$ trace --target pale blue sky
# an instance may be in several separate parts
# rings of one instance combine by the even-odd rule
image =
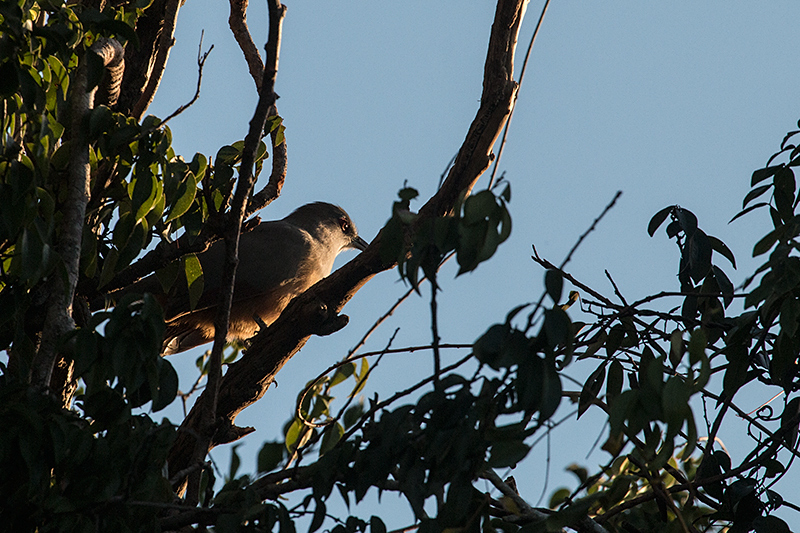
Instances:
[[[454,280],[455,268],[445,267],[440,305],[441,336],[448,342],[471,342],[515,305],[539,298],[544,272],[530,260],[531,244],[557,264],[618,189],[624,192],[617,206],[585,243],[566,270],[606,295],[612,292],[603,272],[607,268],[628,300],[677,287],[677,248],[661,231],[651,240],[645,230],[650,217],[663,206],[678,203],[697,213],[701,228],[725,241],[736,255],[739,271],[726,270],[736,284],[757,264],[750,257],[753,243],[769,227],[766,213],[753,214],[728,226],[748,189],[751,171],[763,165],[800,116],[800,71],[797,67],[800,2],[600,2],[554,1],[545,18],[520,95],[501,166],[512,188],[513,234],[492,260],[473,273]],[[365,239],[371,239],[387,219],[397,191],[406,181],[426,198],[434,191],[444,167],[460,145],[478,106],[485,51],[495,5],[491,1],[315,2],[288,0],[277,88],[288,144],[288,176],[282,197],[262,213],[263,218],[279,218],[306,202],[322,200],[338,203],[352,215]],[[227,1],[191,0],[184,5],[168,70],[151,112],[164,117],[194,94],[198,38],[205,28],[205,46],[216,46],[207,62],[200,101],[171,123],[176,151],[189,158],[198,150],[212,156],[220,146],[244,138],[256,98],[254,85],[227,26]],[[276,438],[303,384],[347,352],[366,329],[405,289],[393,270],[370,281],[345,309],[352,323],[330,338],[314,339],[278,374],[279,387],[239,416],[238,423],[259,429],[240,450],[249,469],[261,441]],[[593,468],[608,458],[599,450],[585,458],[601,427],[587,415],[553,434],[549,493],[560,485],[576,485],[562,469],[572,460]],[[381,348],[398,326],[394,347],[429,343],[428,297],[413,297],[373,337],[369,349]],[[385,358],[364,392],[384,397],[430,372],[430,354],[416,353]],[[536,503],[544,477],[546,450],[539,446],[514,473],[524,496]],[[264,5],[251,5],[248,21],[258,46],[264,45],[267,24]],[[521,34],[518,69],[543,3],[531,2]],[[368,506],[361,514],[382,514],[391,528],[410,523],[403,504],[389,512]],[[193,377],[194,354],[171,357],[186,385]],[[737,435],[745,426],[733,426],[723,437],[738,462]],[[747,411],[772,395],[764,390],[741,400]],[[798,475],[782,482],[785,497],[792,499]],[[800,517],[791,511],[778,514],[800,529]],[[577,365],[571,372],[580,377],[594,369]],[[213,456],[228,460],[224,447]]]

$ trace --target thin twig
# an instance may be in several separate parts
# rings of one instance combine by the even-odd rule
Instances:
[[[615,195],[610,202],[593,222],[589,228],[581,235],[566,257],[561,263],[560,268],[564,268],[569,262],[576,251],[588,235],[593,231],[594,231],[599,223],[610,210],[615,206],[616,202],[622,195],[622,191],[620,189]]]
[[[264,69],[262,88],[254,115],[250,122],[248,133],[245,139],[237,186],[227,217],[225,232],[226,256],[221,285],[222,292],[214,323],[215,331],[213,348],[211,352],[206,389],[197,402],[205,402],[200,425],[200,439],[195,443],[193,459],[200,462],[210,450],[212,437],[216,429],[217,419],[217,408],[221,378],[222,354],[227,338],[238,257],[239,239],[249,197],[255,182],[253,167],[256,152],[264,131],[268,111],[275,102],[274,86],[277,70],[281,30],[285,9],[278,0],[271,0],[269,4],[270,18],[270,40],[267,46],[267,65]],[[186,499],[191,503],[198,503],[200,476],[195,472],[190,479]]]
[[[491,189],[495,179],[500,160],[502,156],[509,128],[519,93],[517,92],[513,100],[510,113],[507,121],[505,125],[497,155],[495,159],[494,166],[487,189]],[[546,0],[528,47],[526,53],[518,82],[521,87],[527,67],[532,48],[541,26],[546,12],[549,6],[550,0]]]
[[[610,274],[608,270],[604,270],[604,271],[607,278],[610,282],[612,286],[615,293],[620,300],[624,306],[628,306],[627,302],[624,297],[621,293],[617,285]]]
[[[363,347],[369,337],[385,320],[393,314],[396,310],[414,291],[413,287],[411,287],[390,307],[388,311],[378,318],[357,343],[349,352],[344,361],[348,361],[355,358],[354,354],[362,347]]]
[[[412,393],[433,381],[434,375],[429,377],[402,391],[396,393],[386,400],[374,404],[350,430],[341,437],[340,442],[346,442],[353,433],[362,427],[362,425],[378,411],[397,400]],[[461,359],[450,365],[442,369],[442,373],[448,372],[460,366],[465,363],[473,357],[472,352]]]
[[[440,387],[441,361],[439,347],[440,338],[438,332],[438,314],[436,296],[438,288],[435,275],[430,281],[431,291],[431,299],[430,303],[431,315],[432,347],[434,366],[434,388],[438,390]]]
[[[621,195],[622,191],[618,191],[615,195],[590,226],[578,239],[562,262],[560,267],[557,267],[548,261],[540,257],[534,245],[532,245],[533,253],[532,259],[545,268],[549,270],[554,270],[560,273],[562,277],[570,281],[575,286],[582,289],[610,307],[615,308],[615,306],[605,297],[587,286],[580,283],[567,273],[563,269],[588,235],[596,228],[599,223],[615,204],[617,200]],[[547,294],[545,290],[541,295],[538,301],[528,316],[526,331],[533,325],[535,316],[541,307]]]
[[[259,191],[253,195],[248,204],[246,214],[246,218],[248,218],[257,211],[263,208],[280,196],[287,172],[287,148],[285,138],[280,130],[281,128],[271,130],[270,134],[273,148],[272,157],[272,170],[267,184]],[[276,105],[274,103],[268,113],[268,119],[278,116]]]
[[[197,80],[196,91],[192,99],[187,103],[181,106],[177,109],[160,123],[159,126],[162,126],[175,117],[182,113],[196,102],[199,98],[203,73],[204,64],[214,47],[213,43],[206,52],[202,52],[203,39],[204,35],[204,30],[201,30],[201,35],[198,47],[197,66],[198,64],[198,76]]]
[[[409,347],[391,349],[387,346],[384,350],[368,352],[356,355],[350,355],[344,359],[330,366],[325,370],[317,375],[314,379],[310,380],[306,386],[301,392],[298,397],[299,398],[298,405],[302,404],[305,398],[312,388],[324,377],[334,371],[354,361],[365,358],[375,356],[381,357],[386,354],[409,353],[422,350],[428,350],[432,348],[429,344]],[[470,349],[474,346],[471,344],[440,344],[439,349]]]

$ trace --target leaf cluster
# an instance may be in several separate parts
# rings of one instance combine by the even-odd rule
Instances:
[[[457,204],[452,214],[420,221],[419,217],[409,210],[410,201],[419,195],[413,188],[404,188],[399,192],[400,200],[394,203],[391,217],[383,228],[380,253],[384,263],[396,262],[400,276],[418,291],[420,269],[428,280],[432,280],[435,286],[436,274],[446,256],[454,251],[459,265],[458,275],[474,270],[482,262],[492,257],[500,244],[511,235],[511,218],[506,204],[511,199],[510,186],[505,182],[498,182],[495,189],[502,185],[503,189],[498,195],[490,188],[462,198]]]

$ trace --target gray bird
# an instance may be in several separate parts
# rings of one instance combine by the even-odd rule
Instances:
[[[228,340],[251,338],[258,330],[259,325],[255,317],[267,325],[275,321],[290,301],[330,273],[336,256],[345,249],[365,250],[368,244],[358,235],[356,227],[347,213],[340,207],[325,202],[317,202],[302,206],[281,220],[262,222],[251,231],[241,235],[239,246],[239,263],[237,267],[228,335]],[[198,255],[204,274],[204,287],[202,295],[194,309],[190,310],[188,291],[185,285],[177,282],[167,295],[154,275],[149,276],[125,291],[149,292],[155,295],[164,309],[167,324],[162,351],[164,355],[174,354],[213,341],[214,333],[214,320],[220,295],[225,253],[225,241],[217,241],[205,252]]]

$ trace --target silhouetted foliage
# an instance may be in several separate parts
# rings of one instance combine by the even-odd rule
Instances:
[[[135,106],[149,81],[125,75],[120,100],[105,95],[109,69],[100,49],[111,41],[125,46],[132,62],[157,58],[164,15],[175,2],[81,3],[22,0],[0,3],[0,118],[3,136],[0,169],[0,345],[8,357],[0,370],[0,529],[11,531],[154,531],[212,527],[217,531],[294,531],[298,520],[312,532],[324,527],[336,533],[387,532],[381,517],[329,516],[326,502],[333,496],[359,503],[370,490],[399,492],[409,502],[419,531],[551,531],[566,527],[581,531],[788,531],[788,525],[771,513],[786,502],[772,487],[790,468],[796,453],[800,415],[800,335],[800,219],[794,169],[800,164],[799,131],[790,132],[765,168],[755,171],[740,215],[768,211],[774,228],[753,247],[765,262],[737,289],[724,270],[737,264],[725,243],[703,231],[695,214],[681,206],[668,206],[654,215],[647,229],[652,237],[666,223],[666,235],[679,245],[678,286],[631,303],[605,296],[535,253],[533,259],[546,268],[540,301],[511,309],[506,317],[486,317],[487,326],[461,360],[441,367],[414,386],[385,399],[366,402],[360,395],[370,375],[369,354],[349,356],[300,391],[296,416],[285,422],[283,440],[262,445],[257,472],[241,475],[235,445],[228,474],[220,488],[204,456],[170,478],[167,460],[174,453],[180,420],[155,420],[139,408],[146,406],[153,415],[176,400],[178,380],[171,363],[159,355],[165,322],[159,305],[149,294],[125,296],[113,310],[90,314],[88,303],[155,271],[164,284],[185,283],[196,300],[203,288],[195,254],[222,235],[246,153],[243,140],[221,148],[212,159],[198,153],[188,162],[173,152],[169,127]],[[382,233],[379,258],[419,292],[427,280],[435,303],[439,267],[453,253],[461,275],[489,259],[511,232],[510,187],[503,180],[492,188],[462,193],[442,215],[422,216],[409,210],[417,191],[403,188]],[[607,464],[594,472],[574,465],[578,488],[554,490],[547,508],[537,509],[494,471],[524,462],[534,440],[554,428],[552,419],[565,397],[573,400],[578,418],[590,411],[608,420]],[[753,450],[737,464],[715,441],[719,429],[732,415],[747,419]],[[766,387],[783,393],[779,410],[767,406],[750,416],[733,401],[742,387]],[[283,141],[279,116],[267,121],[278,140],[260,143],[251,161],[257,177],[269,152]],[[565,391],[564,370],[579,365],[593,368],[579,391]],[[185,496],[186,477],[201,472],[197,502]],[[75,227],[72,216],[83,175],[88,194]],[[344,407],[334,404],[333,388],[350,385]],[[700,402],[712,406],[704,412],[706,431],[697,430]],[[210,361],[200,358],[198,385],[208,373]],[[242,346],[231,346],[223,363],[239,358]],[[486,493],[477,480],[488,480],[498,492]],[[709,385],[716,372],[724,372],[720,388]],[[742,313],[729,312],[736,298],[744,302]],[[58,324],[58,309],[66,309],[67,326]],[[500,0],[498,18],[511,10]],[[80,268],[70,272],[70,253]],[[438,355],[439,338],[430,347]]]

